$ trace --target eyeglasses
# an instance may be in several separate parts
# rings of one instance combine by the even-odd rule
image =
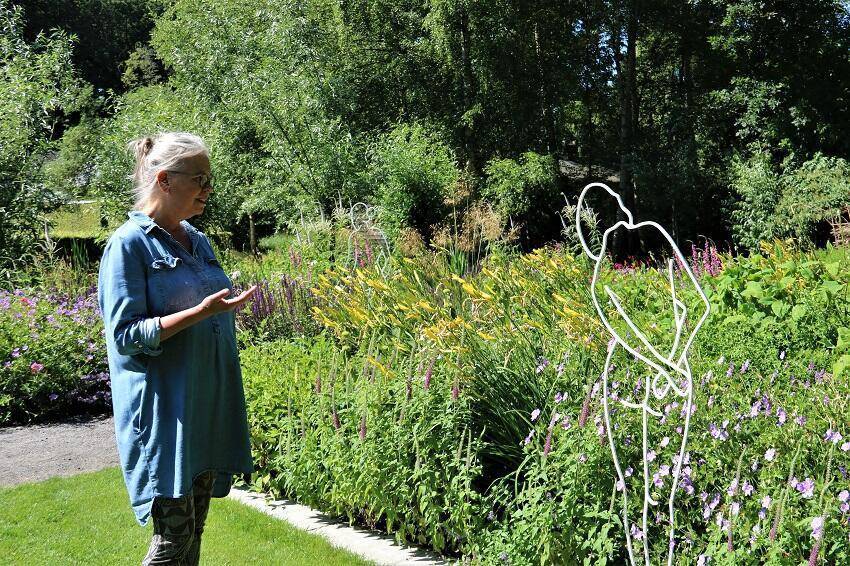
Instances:
[[[188,178],[195,180],[198,184],[201,189],[211,189],[213,184],[213,176],[209,174],[202,173],[197,175],[192,175]],[[187,175],[191,175],[189,173],[182,171],[170,170],[166,170],[167,172]]]

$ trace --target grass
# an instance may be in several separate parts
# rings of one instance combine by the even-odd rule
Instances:
[[[132,513],[120,469],[114,467],[97,472],[0,489],[0,558],[4,565],[80,564],[101,565],[139,564],[146,553],[153,531],[152,522],[141,528]],[[203,538],[201,564],[230,565],[366,565],[370,563],[344,551],[333,548],[322,538],[304,533],[283,522],[229,499],[213,498]]]
[[[101,232],[99,203],[93,202],[76,205],[66,205],[49,215],[49,219],[53,227],[49,230],[52,238],[94,238]]]

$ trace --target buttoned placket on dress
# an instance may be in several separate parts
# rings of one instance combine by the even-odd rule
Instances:
[[[181,254],[187,256],[191,261],[187,263],[201,279],[206,297],[214,293],[206,272],[207,266],[197,259],[198,241],[195,233],[190,230],[186,230],[192,244],[192,250],[191,254],[166,230],[157,225],[166,236],[171,246],[177,255]],[[217,317],[211,317],[214,335],[220,335],[220,325]]]

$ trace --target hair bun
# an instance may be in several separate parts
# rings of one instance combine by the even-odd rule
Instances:
[[[153,138],[147,136],[142,139],[142,149],[141,149],[143,156],[147,156],[150,152],[153,147],[154,143]]]
[[[153,137],[146,136],[132,141],[128,145],[128,149],[134,154],[137,164],[141,163],[152,150],[154,143]]]

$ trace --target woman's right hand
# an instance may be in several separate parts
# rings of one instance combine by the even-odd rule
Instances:
[[[225,298],[231,293],[230,289],[223,289],[204,298],[199,306],[201,311],[205,314],[212,315],[241,309],[256,291],[258,286],[254,285],[236,297],[231,299]]]

